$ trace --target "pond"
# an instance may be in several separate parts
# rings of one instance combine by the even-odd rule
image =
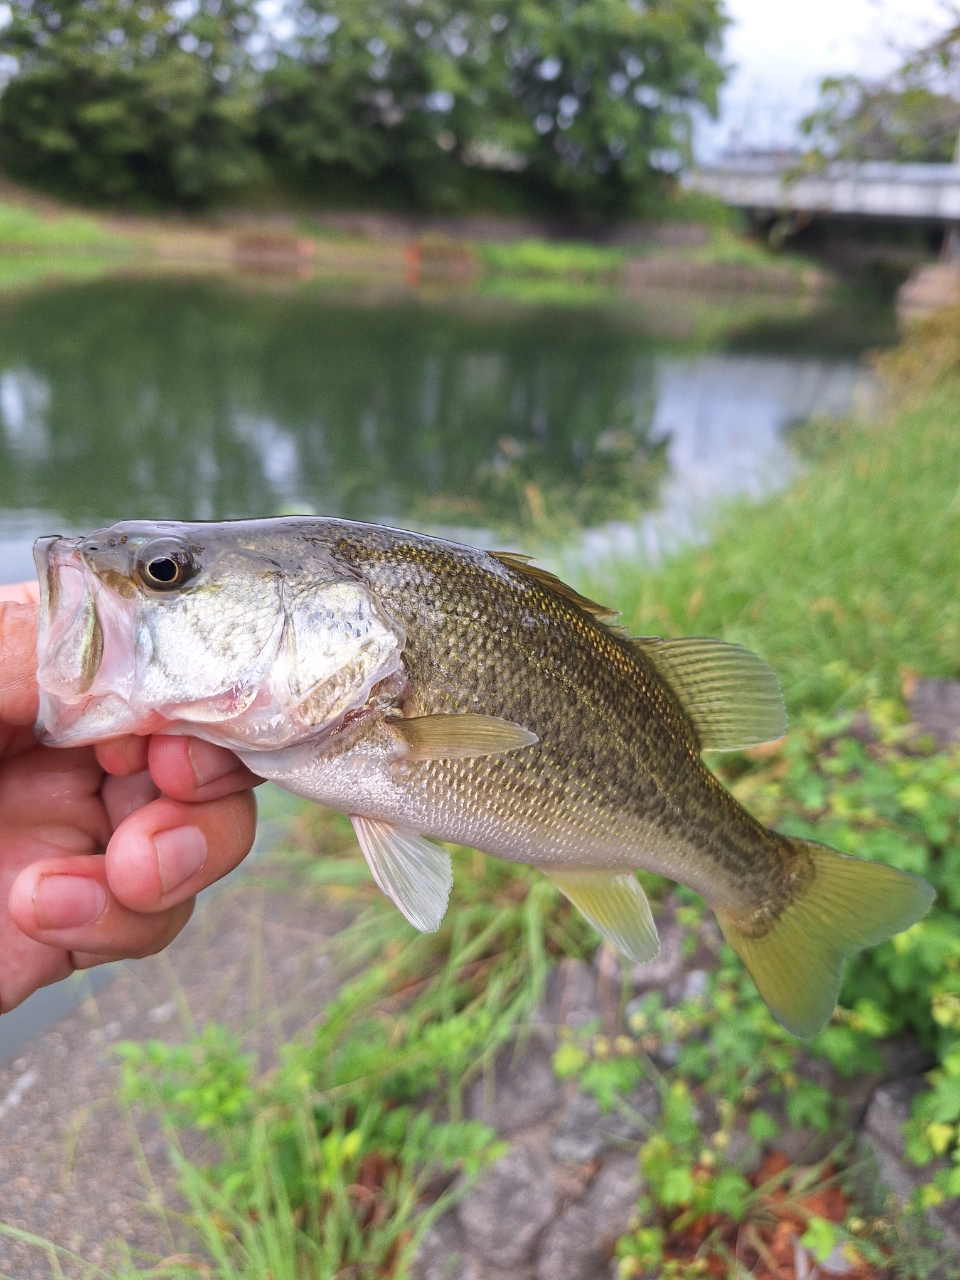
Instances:
[[[757,493],[783,482],[796,465],[784,432],[811,416],[844,414],[869,390],[858,360],[860,344],[888,328],[888,317],[831,311],[830,323],[796,304],[769,302],[762,312],[727,304],[727,325],[707,338],[658,334],[649,306],[518,306],[494,299],[352,296],[311,287],[253,288],[233,282],[127,279],[48,287],[0,302],[0,581],[30,574],[29,543],[36,534],[86,529],[122,517],[209,519],[309,511],[432,529],[473,541],[530,545],[589,535],[595,548],[654,544],[685,529],[716,497],[742,491]]]

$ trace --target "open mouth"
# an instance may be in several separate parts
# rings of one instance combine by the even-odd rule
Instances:
[[[38,677],[42,690],[64,697],[80,697],[89,693],[99,671],[103,656],[104,636],[96,605],[96,580],[83,561],[75,539],[53,537],[37,540],[34,550],[41,590],[40,622],[38,640],[40,662]]]
[[[49,537],[38,540],[34,549],[41,595],[38,640],[38,682],[40,689],[40,709],[37,731],[42,741],[51,745],[79,745],[126,733],[147,731],[146,718],[129,704],[134,682],[132,642],[136,624],[133,605],[105,587],[81,555],[77,538]]]

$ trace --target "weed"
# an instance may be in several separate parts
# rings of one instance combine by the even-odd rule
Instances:
[[[442,929],[435,935],[417,935],[372,886],[355,846],[346,852],[349,824],[339,815],[316,809],[300,818],[291,852],[301,883],[314,883],[360,912],[333,944],[343,983],[310,1038],[285,1045],[275,1066],[259,1078],[241,1044],[224,1028],[211,1024],[185,1045],[127,1043],[120,1047],[126,1098],[161,1115],[188,1203],[197,1246],[226,1278],[401,1275],[428,1226],[502,1149],[486,1126],[463,1119],[463,1089],[515,1032],[540,1000],[549,957],[590,950],[596,939],[547,880],[533,872],[459,850],[457,888]],[[209,1136],[202,1157],[186,1158],[178,1135],[191,1131]],[[310,852],[319,846],[330,855],[319,861]]]

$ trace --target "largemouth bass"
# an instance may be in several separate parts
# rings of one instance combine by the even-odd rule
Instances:
[[[701,751],[741,748],[783,735],[786,719],[776,677],[755,654],[718,640],[631,638],[611,624],[613,615],[519,556],[485,552],[417,534],[332,519],[294,518],[217,524],[124,522],[81,539],[45,538],[35,546],[41,589],[39,664],[41,738],[50,745],[80,745],[127,733],[188,733],[234,749],[254,772],[297,794],[349,813],[374,879],[417,929],[438,929],[452,884],[450,855],[433,841],[452,841],[542,869],[608,940],[633,961],[649,961],[658,951],[655,924],[634,870],[645,867],[694,889],[705,898],[776,1019],[800,1037],[815,1035],[833,1013],[845,958],[910,926],[926,913],[935,892],[917,877],[769,831],[747,813],[704,766]]]

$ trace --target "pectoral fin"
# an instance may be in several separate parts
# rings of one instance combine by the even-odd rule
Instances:
[[[377,885],[395,904],[411,924],[420,931],[429,933],[438,931],[446,910],[453,881],[450,855],[446,850],[415,833],[397,828],[387,823],[352,815],[351,820],[363,853]]]
[[[709,638],[689,637],[669,640],[646,638],[632,640],[633,644],[647,655],[677,697],[692,722],[702,749],[735,750],[778,738],[786,732],[786,714],[776,674],[759,657],[741,646]]]
[[[659,950],[659,941],[649,905],[641,886],[632,872],[617,873],[589,868],[551,870],[547,873],[560,890],[603,936],[628,958],[636,962],[645,963],[655,958]]]
[[[391,721],[391,728],[404,740],[406,747],[404,759],[418,761],[473,758],[508,752],[536,744],[538,736],[516,724],[497,717],[468,713],[464,714],[439,714]]]

